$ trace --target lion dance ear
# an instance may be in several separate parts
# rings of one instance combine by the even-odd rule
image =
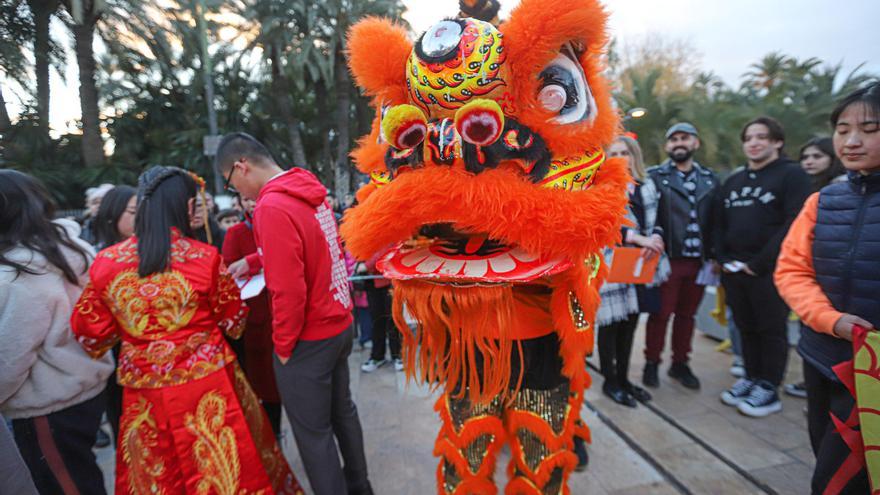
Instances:
[[[348,52],[349,66],[357,84],[379,103],[402,104],[407,102],[407,90],[405,82],[406,63],[414,45],[408,38],[406,30],[402,26],[387,19],[375,17],[367,17],[353,26],[348,34]]]
[[[556,155],[572,153],[582,149],[585,142],[600,148],[611,143],[618,131],[619,121],[618,114],[612,105],[610,91],[602,73],[604,68],[602,57],[608,40],[606,29],[608,14],[598,0],[568,0],[564,2],[548,2],[544,0],[523,0],[500,27],[504,37],[512,73],[517,74],[514,86],[515,98],[522,102],[518,117],[521,122],[538,131]],[[553,115],[544,109],[537,98],[540,88],[540,72],[557,56],[564,45],[572,47],[583,70],[597,106],[597,113],[592,122],[573,125],[554,125],[548,122]]]

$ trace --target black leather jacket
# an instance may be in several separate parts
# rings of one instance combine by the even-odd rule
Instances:
[[[657,216],[657,225],[663,229],[663,237],[668,255],[673,259],[682,257],[682,250],[690,213],[690,205],[687,192],[674,164],[668,160],[662,164],[649,169],[648,174],[655,183],[660,195]],[[714,198],[717,193],[720,183],[714,172],[694,162],[694,168],[698,174],[696,195],[697,201],[697,219],[700,226],[703,249],[703,259],[713,259],[713,214]]]

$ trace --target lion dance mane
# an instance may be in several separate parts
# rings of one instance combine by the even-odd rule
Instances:
[[[568,493],[567,478],[577,462],[571,448],[575,434],[589,440],[589,431],[579,418],[584,391],[591,382],[584,363],[593,346],[593,322],[606,269],[599,252],[619,240],[629,178],[625,159],[606,159],[603,150],[619,132],[619,118],[602,75],[607,14],[597,0],[523,0],[506,21],[496,26],[497,4],[486,0],[461,0],[463,16],[438,22],[413,43],[401,25],[382,18],[368,18],[353,26],[348,38],[349,64],[357,84],[371,97],[377,113],[370,134],[362,138],[352,156],[359,170],[372,178],[357,194],[359,204],[345,215],[341,230],[348,250],[359,259],[378,258],[377,268],[393,282],[394,320],[402,334],[407,377],[433,384],[444,391],[436,406],[443,423],[434,451],[441,459],[437,474],[440,494],[496,494],[493,478],[495,459],[505,441],[513,451],[506,493],[529,494]],[[522,379],[534,363],[523,359],[522,336],[512,331],[518,318],[516,298],[531,291],[543,295],[558,344],[562,390],[526,390]],[[407,326],[405,311],[416,324],[413,331]]]

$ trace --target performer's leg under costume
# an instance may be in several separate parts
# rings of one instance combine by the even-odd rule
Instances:
[[[512,458],[508,466],[509,480],[505,494],[554,495],[567,494],[566,480],[578,462],[573,450],[573,438],[577,429],[581,427],[578,417],[582,394],[572,392],[567,381],[555,388],[547,390],[521,389],[507,405],[497,398],[487,405],[473,405],[467,398],[455,399],[446,394],[436,404],[443,423],[434,453],[442,458],[438,470],[438,493],[451,495],[472,494],[484,495],[497,493],[493,477],[496,458],[505,441],[510,441]]]

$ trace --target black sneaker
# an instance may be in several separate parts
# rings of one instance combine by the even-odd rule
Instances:
[[[700,384],[699,380],[692,372],[688,365],[684,363],[673,363],[668,372],[668,376],[676,380],[688,389],[696,390],[700,389]]]
[[[111,445],[111,439],[109,435],[100,428],[97,431],[95,446],[97,448],[103,448],[107,447]]]
[[[802,398],[807,398],[807,393],[804,381],[799,383],[791,384],[785,384],[784,389],[785,393],[791,396]]]
[[[756,386],[755,382],[745,378],[740,378],[732,387],[722,392],[720,398],[723,403],[730,406],[735,407],[739,405],[743,401],[750,396],[752,389]]]
[[[782,404],[774,387],[767,383],[762,382],[753,387],[749,396],[738,405],[739,412],[750,417],[763,417],[782,411]]]
[[[659,387],[658,368],[658,363],[646,362],[643,372],[643,376],[642,381],[645,386],[655,388]]]

